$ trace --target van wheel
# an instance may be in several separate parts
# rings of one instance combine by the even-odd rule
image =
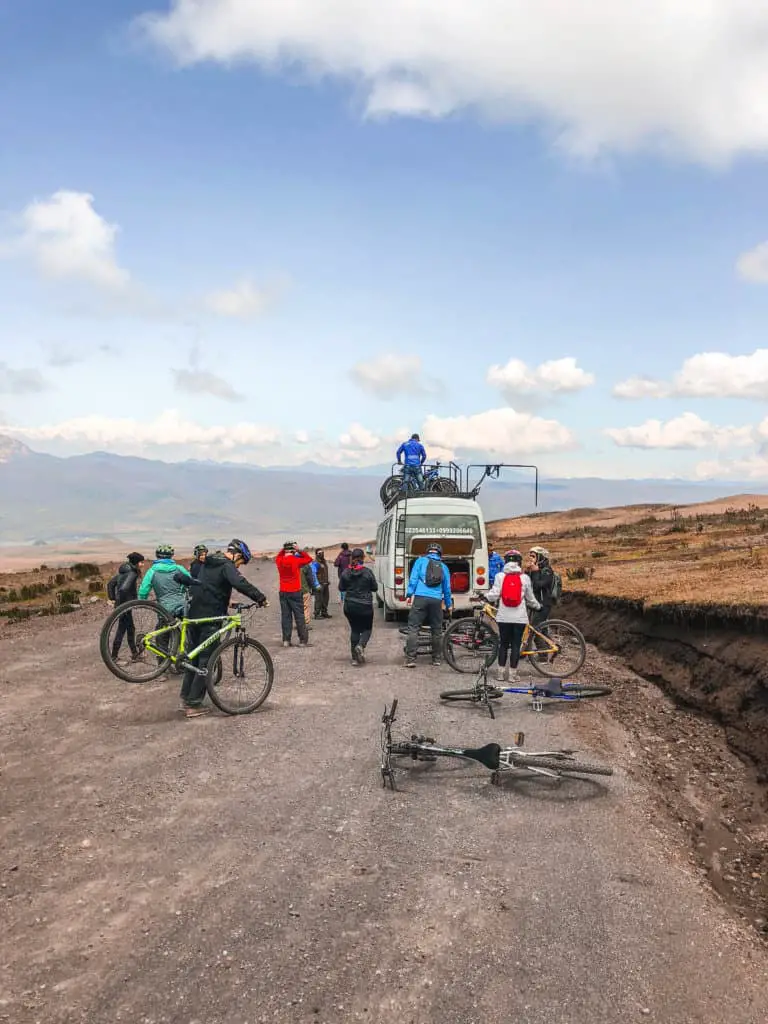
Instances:
[[[377,593],[376,598],[377,605],[380,609],[384,607],[384,601],[380,598],[378,594]]]
[[[383,605],[384,609],[384,622],[394,622],[397,616],[397,612],[390,609]]]

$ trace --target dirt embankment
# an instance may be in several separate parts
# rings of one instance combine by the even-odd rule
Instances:
[[[660,685],[676,702],[707,715],[723,726],[728,743],[734,751],[754,764],[760,781],[768,781],[768,624],[764,619],[683,614],[669,606],[644,608],[640,602],[580,593],[564,595],[563,615],[581,629],[588,640],[603,650],[620,655],[632,670]]]

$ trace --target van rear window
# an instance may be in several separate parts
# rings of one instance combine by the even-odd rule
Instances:
[[[417,538],[425,538],[435,540],[453,538],[457,539],[462,538],[472,541],[472,551],[482,544],[482,536],[480,522],[477,516],[467,515],[414,515],[406,517],[405,531],[406,537],[411,541]]]

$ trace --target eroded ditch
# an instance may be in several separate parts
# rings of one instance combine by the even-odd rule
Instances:
[[[634,700],[630,688],[620,685],[609,700],[612,714],[636,737],[641,753],[637,770],[651,777],[666,814],[688,834],[693,858],[714,888],[768,939],[768,679],[768,623],[762,619],[695,613],[684,617],[675,606],[648,611],[636,602],[585,594],[569,594],[564,596],[562,616],[577,625],[596,648],[618,657],[634,673],[647,681],[642,700]]]

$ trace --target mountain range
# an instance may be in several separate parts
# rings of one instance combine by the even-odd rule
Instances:
[[[191,544],[199,540],[218,543],[234,535],[243,535],[253,546],[271,548],[287,536],[311,543],[328,543],[346,536],[358,539],[372,537],[381,514],[378,492],[381,479],[390,471],[388,466],[337,471],[311,464],[281,469],[226,463],[192,461],[172,463],[100,452],[63,458],[35,452],[14,438],[0,435],[0,544],[61,543],[94,539],[154,543],[163,538]],[[541,482],[538,509],[534,505],[532,479],[512,476],[506,481],[486,481],[479,497],[487,520],[540,511],[655,502],[678,504],[709,500],[751,488],[746,484],[676,480],[612,480],[596,478],[546,479]]]

